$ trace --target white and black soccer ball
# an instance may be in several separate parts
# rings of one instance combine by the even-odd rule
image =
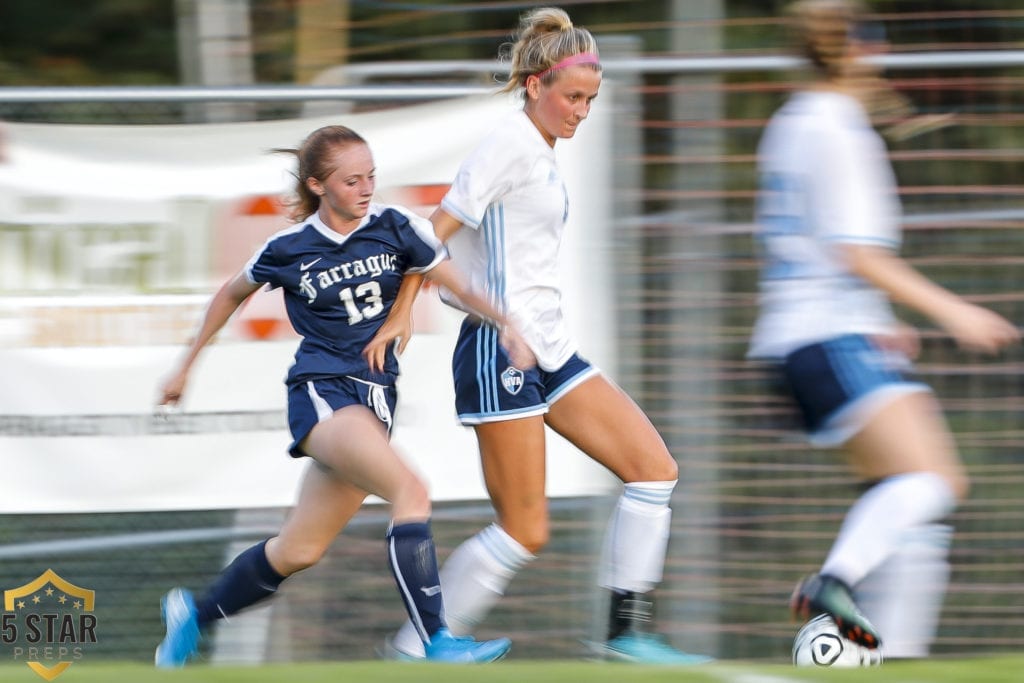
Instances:
[[[882,652],[878,649],[869,649],[841,636],[833,619],[825,613],[808,621],[800,630],[794,640],[792,655],[794,666],[814,666],[847,668],[877,666],[882,663]]]

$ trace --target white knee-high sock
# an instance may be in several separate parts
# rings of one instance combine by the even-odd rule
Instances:
[[[440,575],[444,607],[444,617],[451,632],[456,635],[469,635],[504,593],[510,581],[521,567],[536,557],[496,524],[492,524],[457,547],[441,568]],[[393,646],[404,654],[416,657],[424,656],[422,643],[411,622],[407,620],[392,640]]]
[[[626,483],[611,517],[605,539],[599,578],[600,585],[613,590],[646,593],[661,581],[667,548],[671,518],[669,503],[676,481]]]
[[[901,537],[896,552],[862,580],[855,590],[855,600],[882,636],[884,655],[886,659],[927,657],[937,632],[942,605],[950,573],[948,553],[953,528],[942,524],[928,524],[913,528]]]
[[[822,568],[821,573],[833,576],[853,587],[894,553],[904,535],[915,527],[940,520],[953,510],[956,502],[954,493],[944,478],[931,472],[920,472],[889,477],[873,487],[857,500],[848,512],[835,542]]]

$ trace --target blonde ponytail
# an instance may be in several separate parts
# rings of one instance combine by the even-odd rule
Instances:
[[[529,12],[521,18],[518,32],[513,43],[505,44],[502,49],[502,58],[510,63],[510,74],[501,91],[508,92],[524,87],[527,77],[538,74],[545,85],[549,85],[557,75],[557,66],[562,60],[579,55],[588,55],[587,59],[578,62],[592,65],[596,70],[600,70],[596,40],[587,29],[574,26],[568,14],[560,8],[544,7]]]

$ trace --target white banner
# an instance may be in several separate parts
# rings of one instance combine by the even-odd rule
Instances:
[[[471,99],[334,118],[238,124],[152,127],[9,125],[10,163],[0,169],[0,224],[30,226],[31,238],[12,229],[0,235],[26,255],[0,251],[4,264],[25,276],[33,295],[0,297],[0,362],[6,380],[0,390],[0,450],[4,469],[0,513],[34,513],[263,507],[291,505],[306,462],[289,458],[283,380],[297,342],[274,295],[258,296],[204,353],[194,369],[182,413],[162,419],[152,414],[159,383],[181,355],[213,288],[235,271],[267,236],[288,223],[280,214],[252,217],[233,210],[257,196],[279,196],[291,190],[292,159],[264,152],[272,147],[295,147],[311,130],[331,122],[348,125],[368,139],[377,161],[382,198],[423,198],[409,190],[450,182],[462,157],[510,106],[502,97]],[[424,292],[417,306],[417,330],[403,358],[394,444],[424,475],[436,500],[485,499],[473,432],[456,423],[449,360],[460,315],[439,303],[433,290]],[[565,249],[567,307],[586,356],[614,376],[609,224],[610,207],[608,112],[586,123],[577,139],[559,143],[560,159],[573,201]],[[123,243],[91,240],[86,227],[134,222],[156,225],[151,232],[131,233],[134,249],[140,236],[153,242],[146,257],[131,261],[135,270],[75,269],[61,250],[62,236],[71,236],[80,256]],[[548,478],[551,496],[578,496],[607,492],[612,480],[607,473],[549,431]],[[180,262],[200,260],[204,260],[206,291],[200,295],[144,295],[124,279],[152,282],[171,277]],[[182,226],[178,207],[184,199],[202,208],[186,215],[206,217],[204,224]],[[74,280],[83,292],[105,292],[72,296],[65,291]],[[57,294],[38,296],[52,285]]]
[[[239,212],[256,198],[285,196],[293,185],[291,157],[266,153],[271,147],[294,147],[313,129],[333,122],[349,126],[368,139],[377,161],[382,199],[412,204],[434,202],[472,147],[512,105],[504,97],[481,97],[343,117],[224,125],[140,126],[9,125],[9,163],[0,167],[0,235],[7,292],[15,275],[24,279],[25,291],[0,298],[0,365],[6,378],[0,391],[0,449],[4,469],[0,513],[25,513],[270,507],[291,505],[306,462],[289,458],[284,379],[297,341],[274,294],[257,296],[204,353],[194,371],[181,413],[162,419],[152,415],[158,388],[195,330],[210,294],[271,232],[289,223],[279,212]],[[450,358],[461,316],[426,291],[417,304],[417,333],[403,358],[394,444],[425,476],[435,500],[485,499],[474,434],[456,423]],[[573,203],[565,248],[567,304],[574,328],[586,342],[584,353],[611,375],[613,331],[610,326],[608,219],[610,215],[607,117],[594,116],[577,139],[559,143],[558,152]],[[548,482],[551,496],[583,496],[606,492],[611,477],[556,435],[549,432]],[[173,283],[178,262],[202,262],[202,295],[144,295],[136,290]],[[90,237],[88,230],[135,223],[154,226],[152,230]],[[194,209],[181,213],[182,201]]]

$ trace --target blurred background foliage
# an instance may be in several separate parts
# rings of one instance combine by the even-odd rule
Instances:
[[[6,0],[0,4],[0,85],[170,85],[182,82],[181,61],[177,16],[190,10],[187,0]],[[406,2],[387,0],[248,0],[255,82],[268,84],[301,82],[296,66],[297,46],[309,40],[303,33],[329,28],[348,35],[327,55],[331,60],[357,62],[399,60],[490,59],[507,38],[521,13],[541,3],[515,2]],[[936,3],[922,0],[874,0],[866,3],[873,14],[908,17],[887,26],[890,38],[903,50],[932,49],[942,46],[1020,47],[1024,16],[1023,3],[987,0]],[[645,55],[670,54],[681,0],[568,0],[556,4],[569,10],[577,23],[589,27],[597,36],[623,33],[639,37]],[[777,18],[786,3],[779,0],[728,0],[722,3],[725,15],[723,49],[734,53],[777,49],[784,43]],[[928,18],[912,20],[914,14],[936,9],[970,12],[961,22]]]
[[[174,0],[88,0],[36,2],[31,0],[11,0],[0,4],[0,84],[25,86],[174,84],[178,82],[178,59]]]

